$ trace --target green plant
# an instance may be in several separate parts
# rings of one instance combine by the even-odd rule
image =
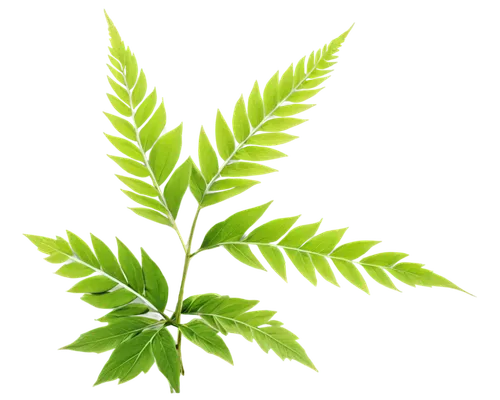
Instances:
[[[98,308],[112,310],[98,320],[108,324],[84,334],[63,349],[98,353],[113,350],[95,384],[118,379],[122,383],[148,371],[155,362],[168,380],[171,391],[180,392],[180,376],[184,371],[181,355],[181,342],[183,336],[206,351],[232,363],[232,357],[220,334],[234,333],[256,342],[266,352],[273,350],[280,358],[295,360],[311,368],[316,369],[294,334],[283,328],[282,323],[273,319],[275,311],[253,310],[258,302],[214,294],[204,294],[184,299],[184,288],[191,259],[203,251],[223,247],[240,262],[257,269],[265,269],[251,248],[256,246],[270,267],[286,281],[286,263],[283,252],[306,279],[316,285],[316,271],[327,281],[339,286],[328,259],[349,282],[368,293],[367,284],[355,264],[359,265],[379,284],[398,291],[390,276],[411,286],[438,286],[462,290],[451,282],[416,263],[402,261],[408,254],[388,252],[361,257],[379,242],[363,240],[339,245],[346,228],[317,233],[320,222],[296,226],[297,216],[272,220],[248,231],[263,215],[270,203],[239,212],[216,224],[207,232],[200,248],[194,251],[191,247],[199,214],[205,208],[240,194],[260,182],[246,178],[275,171],[259,162],[283,157],[284,153],[272,148],[297,138],[283,132],[306,121],[293,117],[313,106],[303,103],[321,90],[320,86],[329,76],[337,53],[350,30],[288,68],[281,77],[276,72],[267,83],[262,94],[256,81],[246,105],[243,96],[237,101],[230,128],[221,113],[217,112],[215,134],[220,161],[203,128],[200,133],[198,153],[200,169],[190,157],[178,166],[182,142],[182,124],[165,134],[166,114],[163,101],[159,106],[155,88],[148,96],[145,73],[139,69],[135,55],[126,47],[112,22],[106,14],[111,41],[109,70],[114,78],[107,78],[115,94],[107,96],[115,110],[125,118],[105,113],[110,122],[123,137],[105,135],[125,157],[110,156],[123,170],[136,177],[117,176],[130,189],[123,192],[142,207],[132,209],[136,214],[171,228],[177,233],[186,254],[176,309],[167,316],[168,284],[160,269],[142,248],[141,261],[118,239],[118,257],[97,237],[91,236],[93,250],[75,234],[68,232],[67,239],[26,235],[52,263],[63,264],[56,273],[66,278],[83,278],[68,291],[83,294],[82,300]],[[188,240],[184,241],[175,219],[188,186],[199,204],[195,213]],[[177,341],[171,336],[168,325],[177,328]],[[196,317],[186,324],[181,321],[182,314]],[[149,178],[149,182],[137,178]]]

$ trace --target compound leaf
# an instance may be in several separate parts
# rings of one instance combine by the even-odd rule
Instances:
[[[107,110],[101,111],[104,117],[114,130],[114,134],[104,133],[105,138],[117,152],[106,153],[106,157],[121,170],[117,175],[117,179],[122,185],[120,192],[136,205],[125,208],[139,218],[164,227],[177,228],[177,209],[171,210],[164,194],[167,183],[182,155],[184,146],[184,123],[181,122],[171,129],[167,128],[170,120],[165,97],[160,96],[159,89],[155,84],[151,88],[146,70],[141,66],[135,50],[126,42],[116,24],[107,11],[102,12],[107,37],[106,56],[106,80],[110,89],[104,95],[114,112]],[[181,169],[181,174],[175,177],[181,187],[187,184],[185,170]],[[178,197],[168,193],[173,207],[177,205]],[[171,183],[170,190],[176,191]]]
[[[326,84],[333,78],[336,66],[340,59],[340,53],[356,24],[350,24],[345,30],[326,42],[322,47],[301,56],[296,63],[293,59],[282,71],[278,70],[272,73],[267,82],[263,85],[257,80],[253,81],[247,94],[241,92],[234,103],[230,113],[231,117],[229,123],[220,108],[215,109],[213,123],[213,134],[217,154],[223,162],[218,165],[217,171],[211,170],[205,182],[206,186],[193,196],[203,210],[245,193],[238,191],[232,192],[226,196],[213,195],[213,186],[224,177],[238,177],[243,178],[253,176],[260,180],[264,177],[271,176],[278,172],[278,168],[258,162],[277,161],[288,157],[287,153],[269,147],[291,144],[302,137],[290,131],[303,126],[310,120],[302,115],[313,110],[318,104],[310,101],[326,89]],[[212,162],[211,167],[216,166]]]
[[[267,354],[272,353],[280,360],[286,362],[293,362],[317,372],[319,367],[310,359],[306,349],[300,343],[300,337],[295,333],[287,328],[283,321],[277,317],[277,311],[251,308],[249,306],[256,299],[252,299],[248,302],[242,301],[240,296],[219,296],[211,294],[206,297],[202,295],[195,296],[196,300],[183,307],[183,314],[189,316],[197,316],[223,336],[231,335],[240,337],[249,344],[256,344],[260,351]]]
[[[313,286],[318,286],[320,278],[337,289],[343,288],[338,279],[339,275],[349,284],[366,295],[372,294],[367,278],[382,287],[399,294],[403,293],[397,282],[411,287],[438,288],[451,290],[476,299],[476,296],[444,275],[438,273],[421,263],[402,261],[409,257],[408,253],[389,249],[378,251],[372,251],[384,242],[380,239],[360,239],[344,240],[352,227],[348,225],[321,230],[325,218],[296,223],[303,217],[299,213],[276,217],[255,224],[256,220],[266,214],[270,207],[268,201],[256,204],[253,208],[258,207],[259,212],[250,211],[249,206],[239,209],[210,227],[204,235],[196,253],[200,253],[222,246],[236,261],[250,268],[262,271],[272,270],[283,282],[288,283],[289,270],[285,255],[300,277]],[[257,257],[256,250],[262,258]]]

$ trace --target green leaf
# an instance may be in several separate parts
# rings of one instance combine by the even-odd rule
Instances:
[[[285,251],[292,262],[302,275],[307,279],[314,285],[317,285],[317,280],[314,266],[310,258],[309,254],[289,249],[285,249]]]
[[[253,176],[266,174],[278,171],[277,170],[260,164],[248,162],[235,162],[225,166],[221,173],[222,177],[232,177]]]
[[[150,89],[146,70],[140,64],[136,51],[130,48],[119,31],[114,33],[116,26],[112,22],[105,24],[107,36],[114,39],[108,42],[106,54],[106,74],[114,77],[107,80],[121,97],[121,103],[110,94],[110,102],[115,105],[117,115],[106,112],[105,118],[109,118],[116,135],[106,135],[112,145],[120,154],[112,153],[105,155],[124,173],[118,174],[118,180],[123,183],[121,193],[138,206],[134,210],[137,217],[156,224],[173,228],[177,227],[177,213],[173,214],[168,208],[164,195],[165,185],[181,158],[184,144],[184,122],[180,123],[168,131],[169,115],[165,96],[160,96],[159,88],[155,85]]]
[[[164,196],[166,200],[168,208],[174,219],[177,217],[182,200],[190,181],[192,164],[189,158],[183,164],[176,169],[167,183],[164,190]]]
[[[348,281],[360,289],[369,294],[369,291],[366,282],[363,277],[359,271],[351,261],[333,258],[332,260],[339,271]]]
[[[127,118],[130,118],[132,115],[132,110],[130,109],[130,105],[123,99],[118,98],[114,93],[108,90],[106,93],[106,100],[113,111],[117,112],[118,114],[122,115]]]
[[[118,250],[118,258],[123,271],[127,279],[128,283],[134,290],[140,294],[144,294],[144,281],[141,266],[136,258],[130,250],[117,238]]]
[[[411,286],[415,286],[415,285],[431,287],[435,286],[451,288],[462,291],[463,290],[448,280],[424,268],[422,264],[407,262],[401,262],[386,270],[397,279]]]
[[[163,205],[157,200],[150,197],[139,195],[133,192],[132,192],[124,190],[121,191],[131,199],[139,204],[156,210],[166,214],[168,212],[167,211]]]
[[[252,252],[248,245],[241,244],[228,244],[223,247],[234,257],[239,261],[247,265],[257,269],[266,270]]]
[[[79,282],[67,291],[73,293],[101,293],[106,292],[116,286],[117,284],[116,282],[103,275],[96,276],[90,277]]]
[[[163,99],[160,105],[155,112],[149,121],[141,128],[140,133],[140,140],[144,151],[148,151],[155,143],[165,127],[166,123],[166,113],[163,101]],[[182,133],[182,123],[180,127]]]
[[[225,220],[215,225],[209,230],[204,239],[202,244],[202,248],[207,248],[226,241],[239,240],[244,233],[260,218],[272,202],[268,202],[268,203],[236,213]]]
[[[155,188],[151,185],[141,180],[133,178],[123,176],[119,175],[116,175],[119,180],[121,181],[131,189],[140,194],[145,195],[152,197],[157,197],[158,194]]]
[[[114,161],[123,169],[127,172],[135,176],[141,177],[145,177],[149,176],[149,172],[145,166],[141,163],[126,158],[108,155],[108,157]]]
[[[207,295],[199,295],[198,301],[190,302],[189,313],[193,313],[198,314],[201,310],[205,314],[209,313],[209,314],[222,316],[223,315],[229,317],[235,317],[244,313],[251,309],[260,302],[256,300],[249,300],[238,298],[231,298],[227,296],[223,296],[212,294]]]
[[[286,270],[286,263],[283,255],[280,250],[276,247],[272,246],[264,246],[260,245],[258,247],[261,253],[272,268],[285,282],[287,281]]]
[[[274,146],[284,144],[289,142],[299,137],[283,133],[276,132],[274,133],[267,133],[254,135],[246,142],[249,144],[267,146]]]
[[[369,256],[364,258],[360,260],[360,264],[365,265],[375,265],[385,267],[391,267],[398,262],[404,258],[405,258],[409,255],[405,253],[389,252],[383,252],[385,253],[380,253]]]
[[[276,312],[270,311],[257,311],[247,312],[259,302],[210,294],[197,296],[187,299],[181,311],[185,314],[198,315],[222,333],[235,333],[241,335],[250,341],[254,339],[265,352],[272,350],[282,359],[287,359],[295,360],[315,370],[316,369],[302,347],[296,342],[297,336],[280,326],[279,321],[270,321]],[[270,326],[260,326],[266,324]]]
[[[134,86],[132,90],[132,99],[134,103],[138,105],[143,101],[147,94],[149,89],[149,80],[147,70],[141,67],[140,68],[137,75],[137,81]]]
[[[371,249],[374,246],[381,241],[370,241],[364,240],[362,241],[358,241],[344,244],[340,246],[331,253],[333,257],[341,258],[349,260],[353,260],[361,256]]]
[[[129,157],[142,162],[143,158],[142,154],[137,146],[128,140],[124,139],[118,137],[105,134],[109,141],[121,152]]]
[[[152,351],[152,343],[159,330],[145,330],[138,335],[120,344],[113,352],[110,358],[105,365],[98,378],[94,386],[107,382],[119,379],[119,383],[123,383],[136,377],[142,372],[147,372],[154,363],[154,359]]]
[[[274,115],[278,117],[286,117],[298,114],[307,110],[314,106],[314,104],[292,104],[290,105],[286,105],[282,106],[275,111]]]
[[[278,101],[284,100],[292,90],[295,79],[295,73],[296,69],[295,62],[291,61],[284,70],[280,72],[280,77],[278,84]]]
[[[277,219],[270,221],[258,227],[251,232],[243,241],[249,242],[253,242],[268,243],[273,242],[281,238],[294,224],[298,219],[301,215],[297,216]]]
[[[55,272],[57,275],[68,278],[80,278],[88,276],[94,273],[94,270],[90,268],[76,262],[71,262],[64,265]]]
[[[113,309],[120,306],[127,304],[134,300],[137,297],[133,293],[125,289],[118,289],[118,290],[102,294],[84,294],[81,299],[91,305],[98,308],[105,309]]]
[[[246,146],[237,151],[233,159],[239,160],[256,161],[263,161],[276,159],[284,157],[287,155],[277,150],[264,147],[252,146]]]
[[[159,311],[164,312],[167,303],[169,290],[167,282],[164,276],[159,268],[143,249],[141,249],[142,261],[142,267],[144,276],[145,288],[145,296]]]
[[[248,99],[248,117],[253,127],[258,126],[264,117],[264,105],[259,88],[257,80],[254,85]]]
[[[73,233],[69,231],[67,231],[68,240],[71,247],[73,251],[78,257],[81,260],[85,263],[95,268],[100,269],[99,263],[96,257],[90,248],[83,240]]]
[[[215,355],[219,357],[233,365],[233,361],[229,350],[223,340],[218,336],[217,331],[213,329],[200,320],[195,319],[186,324],[179,327],[183,335],[189,340],[207,352],[207,353]]]
[[[259,132],[271,132],[288,131],[289,129],[298,128],[305,125],[308,120],[309,119],[296,117],[292,118],[287,118],[276,117],[268,119],[263,125],[259,128]]]
[[[205,181],[209,182],[215,177],[218,172],[218,161],[217,156],[202,126],[200,133],[199,142],[198,153],[201,171],[205,179]]]
[[[206,187],[206,183],[200,171],[194,162],[191,158],[189,158],[191,166],[190,189],[193,195],[199,204],[202,200]]]
[[[317,95],[326,89],[326,83],[333,78],[333,69],[339,58],[329,57],[320,58],[317,51],[313,51],[296,62],[292,61],[282,72],[275,71],[264,85],[262,93],[258,79],[252,82],[248,97],[241,93],[231,111],[231,122],[230,126],[220,108],[215,111],[213,124],[216,150],[223,162],[218,166],[218,170],[214,177],[206,182],[206,187],[202,194],[194,195],[203,209],[243,193],[232,193],[225,196],[215,195],[208,201],[200,200],[213,192],[212,186],[222,177],[244,177],[255,176],[261,178],[276,173],[277,169],[270,166],[253,163],[249,161],[267,161],[285,158],[285,153],[267,147],[291,144],[302,137],[288,131],[303,126],[311,119],[301,117],[318,105],[309,101],[311,95]],[[325,44],[329,49],[323,53],[337,52],[343,47],[348,36],[338,36],[327,43],[335,43],[334,47]],[[248,148],[250,146],[260,146]]]
[[[205,207],[216,204],[223,201],[242,193],[260,182],[251,180],[243,179],[239,179],[242,181],[248,181],[243,184],[243,183],[236,186],[227,190],[211,193],[206,194],[201,205]],[[216,181],[214,185],[212,185],[212,190],[218,182],[222,182],[227,181],[232,179],[222,180]]]
[[[153,340],[153,353],[159,369],[169,382],[170,386],[178,393],[180,392],[180,376],[181,366],[178,354],[176,348],[176,343],[169,331],[165,328],[160,330]]]
[[[117,260],[115,256],[108,246],[98,238],[91,234],[92,244],[102,269],[106,273],[124,283],[126,283],[125,277]]]
[[[310,254],[311,260],[315,268],[325,280],[337,286],[339,286],[334,274],[328,262],[325,258],[315,254]]]
[[[263,119],[268,115],[272,113],[276,107],[278,103],[278,93],[279,71],[277,70],[273,72],[267,81],[264,85],[264,89],[262,95],[264,103],[264,115]]]
[[[243,186],[247,187],[248,186],[252,186],[259,183],[258,181],[246,179],[234,179],[230,178],[228,179],[220,179],[213,183],[211,187],[211,191],[216,191],[230,189]]]
[[[243,142],[250,134],[250,126],[243,96],[241,96],[237,102],[234,110],[232,122],[233,129],[234,135],[236,139],[239,143]]]
[[[217,113],[215,129],[216,137],[216,142],[218,151],[223,160],[227,160],[232,154],[234,152],[235,146],[233,135],[224,118],[218,109]]]
[[[104,112],[105,115],[109,120],[115,129],[124,136],[129,139],[135,141],[136,139],[136,132],[132,124],[124,119],[108,113]]]
[[[126,319],[131,319],[126,317],[134,316],[147,313],[150,309],[146,305],[138,303],[131,303],[115,310],[98,319],[98,321],[103,322],[114,322],[119,319],[125,318]]]
[[[168,177],[173,170],[179,158],[182,145],[182,123],[179,126],[164,135],[154,144],[149,157],[149,162],[159,185],[166,181]]]
[[[321,223],[321,220],[316,223],[309,224],[296,227],[289,232],[279,243],[280,246],[284,246],[296,248],[300,247],[301,245],[313,236],[314,236]]]
[[[137,107],[134,117],[134,121],[137,127],[141,130],[144,125],[146,121],[148,121],[158,107],[160,99],[160,88],[154,84],[153,86],[144,99]]]
[[[150,319],[138,317],[131,317],[117,320],[106,326],[94,329],[81,335],[76,341],[62,348],[63,349],[84,352],[102,353],[115,348],[129,336],[139,333],[147,327],[158,322],[158,321]]]
[[[172,224],[168,218],[162,214],[156,211],[152,210],[148,208],[130,208],[133,212],[142,217],[161,224],[169,226],[172,226]]]
[[[73,256],[73,251],[68,243],[63,239],[57,236],[57,240],[45,237],[33,235],[25,235],[37,248],[42,253],[51,255],[59,253],[69,256]]]
[[[324,254],[330,254],[340,241],[342,238],[347,228],[333,230],[324,232],[315,236],[302,246],[301,249]]]
[[[394,290],[399,291],[384,270],[378,267],[375,267],[362,265],[363,267],[370,276],[377,282],[382,285]]]

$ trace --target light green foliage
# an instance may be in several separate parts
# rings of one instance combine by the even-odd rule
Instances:
[[[271,147],[285,144],[297,138],[287,131],[307,121],[297,116],[315,105],[304,103],[322,90],[321,86],[329,77],[339,50],[350,30],[287,68],[283,74],[276,71],[260,91],[259,83],[255,82],[248,97],[240,95],[228,120],[218,109],[215,121],[215,147],[211,139],[212,131],[201,129],[198,141],[198,166],[190,156],[181,161],[183,125],[167,129],[167,115],[164,103],[155,88],[151,89],[134,53],[124,43],[112,21],[106,13],[110,37],[108,79],[112,93],[107,94],[113,113],[103,113],[119,135],[105,133],[107,139],[122,154],[109,156],[128,175],[115,175],[130,190],[121,190],[129,199],[141,206],[129,208],[137,215],[172,229],[178,235],[184,254],[184,264],[175,311],[168,310],[169,286],[160,268],[142,248],[140,260],[117,238],[117,254],[96,236],[91,235],[91,246],[70,231],[66,239],[26,235],[51,264],[59,264],[56,275],[79,280],[70,287],[69,292],[83,294],[81,299],[95,308],[109,310],[97,321],[107,324],[83,334],[63,349],[99,353],[114,350],[98,377],[96,384],[117,380],[122,383],[150,370],[155,362],[169,384],[170,392],[180,392],[180,377],[185,371],[181,355],[182,337],[205,351],[233,364],[232,355],[221,336],[233,333],[255,342],[267,353],[271,350],[282,359],[295,360],[312,369],[317,370],[295,335],[274,319],[275,311],[253,310],[258,302],[214,294],[192,296],[184,300],[184,289],[190,261],[201,252],[223,246],[236,260],[253,268],[263,270],[269,265],[283,280],[287,280],[286,257],[307,280],[316,285],[318,276],[339,287],[332,265],[349,282],[368,293],[368,287],[361,271],[379,284],[397,291],[393,279],[411,286],[444,287],[462,290],[448,280],[416,263],[402,261],[408,254],[387,252],[365,256],[378,241],[361,240],[340,244],[347,228],[318,232],[321,221],[297,225],[298,216],[279,218],[254,227],[269,207],[271,202],[236,213],[216,224],[206,234],[199,250],[193,252],[192,243],[199,215],[206,207],[220,203],[244,192],[260,182],[249,177],[276,172],[264,162],[283,158],[286,154]],[[188,186],[198,205],[188,239],[184,240],[176,222]],[[161,246],[170,256],[174,250],[162,242]],[[188,322],[182,321],[183,314],[196,317]],[[177,341],[168,329],[177,330]],[[255,247],[259,249],[260,257],[254,254]],[[168,264],[169,271],[176,267]]]
[[[408,255],[403,253],[380,253],[357,260],[380,242],[365,240],[346,243],[338,246],[347,228],[328,231],[315,235],[321,222],[297,226],[290,229],[297,220],[298,216],[272,220],[256,228],[246,236],[246,230],[259,219],[271,203],[239,212],[212,227],[206,235],[199,252],[221,246],[225,248],[239,261],[259,269],[260,263],[253,254],[248,245],[256,245],[270,265],[282,278],[286,280],[284,261],[281,251],[285,252],[293,264],[303,276],[316,286],[316,270],[325,279],[333,284],[339,285],[327,260],[331,260],[343,276],[352,284],[368,293],[367,284],[355,264],[361,265],[375,281],[391,289],[398,290],[389,277],[387,273],[402,282],[414,286],[418,285],[430,287],[437,286],[463,290],[446,279],[424,268],[422,264],[398,262]],[[232,249],[244,247],[244,256]]]
[[[276,312],[270,311],[255,311],[249,312],[258,302],[211,294],[190,297],[183,301],[182,314],[198,315],[214,329],[225,335],[229,333],[239,334],[250,341],[255,340],[264,352],[272,350],[282,359],[295,360],[311,368],[316,369],[304,350],[296,341],[298,339],[294,334],[283,328],[272,325],[271,320]]]
[[[293,63],[281,76],[277,71],[266,84],[262,95],[258,83],[254,84],[249,96],[247,106],[242,95],[236,103],[232,118],[232,132],[220,111],[216,114],[215,135],[218,153],[223,161],[220,166],[209,140],[203,131],[203,143],[200,135],[200,146],[199,150],[201,171],[203,172],[205,187],[201,195],[196,188],[193,193],[198,202],[204,207],[221,202],[243,192],[243,190],[226,189],[227,195],[222,195],[223,191],[217,196],[217,201],[205,202],[205,197],[210,196],[216,183],[223,177],[243,177],[260,175],[276,172],[276,170],[258,162],[272,160],[286,156],[286,154],[268,147],[287,143],[297,137],[284,132],[303,123],[305,119],[290,117],[310,109],[314,104],[300,104],[316,95],[324,88],[315,88],[326,80],[331,72],[328,68],[349,32],[349,30],[314,53],[305,67],[305,57],[300,60],[294,69]]]
[[[108,42],[106,48],[106,81],[108,88],[106,99],[111,109],[102,111],[103,116],[113,129],[114,133],[104,132],[104,138],[113,147],[113,151],[105,156],[121,170],[116,177],[122,185],[120,192],[132,203],[126,209],[137,217],[160,226],[167,226],[178,232],[177,216],[188,186],[190,173],[184,164],[178,165],[182,159],[184,151],[184,122],[180,122],[172,128],[168,129],[169,115],[165,98],[160,96],[158,86],[150,87],[149,79],[135,52],[127,43],[108,12],[103,10],[102,14],[105,25]]]

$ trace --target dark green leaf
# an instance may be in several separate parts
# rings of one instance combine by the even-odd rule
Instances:
[[[98,308],[107,309],[112,309],[129,303],[135,299],[136,295],[125,289],[118,289],[118,290],[102,294],[87,294],[83,295],[81,299],[91,305]]]
[[[131,303],[115,310],[98,319],[98,321],[103,322],[114,322],[119,319],[127,317],[139,315],[147,313],[150,309],[146,305],[138,303]]]
[[[117,238],[118,250],[118,258],[122,269],[127,279],[129,285],[136,291],[140,294],[144,294],[144,281],[141,266],[136,258],[130,250]]]
[[[145,296],[159,311],[163,312],[167,303],[169,291],[167,281],[159,268],[156,264],[147,254],[143,249],[141,249],[142,259],[142,266],[145,284]]]
[[[102,275],[90,277],[79,282],[67,291],[73,293],[101,293],[106,292],[116,286],[117,282],[114,281],[107,277]]]
[[[153,353],[159,369],[169,382],[170,386],[178,393],[180,392],[180,375],[181,367],[180,362],[176,348],[176,343],[169,331],[165,328],[160,330],[159,332],[153,340]]]

